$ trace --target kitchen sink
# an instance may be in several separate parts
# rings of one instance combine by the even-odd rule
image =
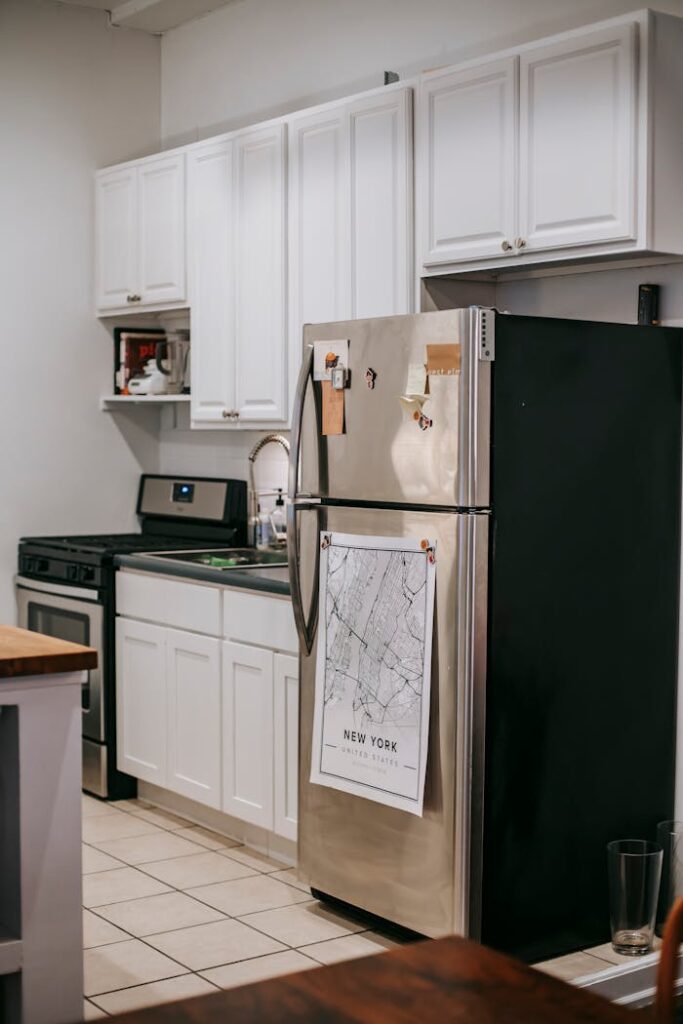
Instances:
[[[224,570],[236,569],[245,570],[263,567],[278,567],[287,565],[287,555],[286,548],[274,550],[261,550],[253,548],[222,548],[220,549],[205,549],[185,551],[157,552],[146,552],[141,557],[150,557],[187,564],[200,565],[215,569]]]

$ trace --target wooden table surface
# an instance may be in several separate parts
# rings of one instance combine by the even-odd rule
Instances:
[[[63,673],[95,668],[97,664],[97,653],[94,649],[11,626],[0,625],[0,679],[27,676]]]
[[[470,941],[453,937],[403,946],[382,954],[307,971],[218,993],[112,1017],[117,1024],[316,1024],[393,1024],[565,1024],[592,1022],[599,1024],[633,1024],[633,1013]]]

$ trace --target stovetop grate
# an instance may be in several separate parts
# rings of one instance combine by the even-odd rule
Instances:
[[[180,537],[176,535],[136,534],[105,534],[62,536],[30,537],[22,538],[22,544],[65,550],[102,553],[103,554],[120,554],[136,551],[171,550],[181,550],[196,549],[206,543],[207,548],[211,546],[211,541],[204,542],[197,538]]]

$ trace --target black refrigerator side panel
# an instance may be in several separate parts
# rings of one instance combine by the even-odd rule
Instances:
[[[499,315],[497,319],[494,377],[492,491],[493,503],[486,742],[486,780],[482,941],[533,962],[609,940],[606,842],[620,838],[655,838],[656,821],[673,816],[678,633],[681,482],[681,331]]]

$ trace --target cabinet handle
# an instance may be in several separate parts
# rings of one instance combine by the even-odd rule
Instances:
[[[515,246],[519,249],[521,249],[525,247],[527,243],[525,239],[524,239],[520,237],[515,240]]]
[[[231,412],[226,409],[222,409],[222,415],[223,419],[229,419],[231,416]]]
[[[501,245],[501,249],[505,252],[511,251],[513,247],[512,244],[506,239],[502,241]]]
[[[141,296],[137,294],[130,294],[128,295],[127,296],[127,302],[132,303],[141,301]]]
[[[223,409],[222,412],[222,418],[228,420],[234,421],[239,419],[239,411]]]

